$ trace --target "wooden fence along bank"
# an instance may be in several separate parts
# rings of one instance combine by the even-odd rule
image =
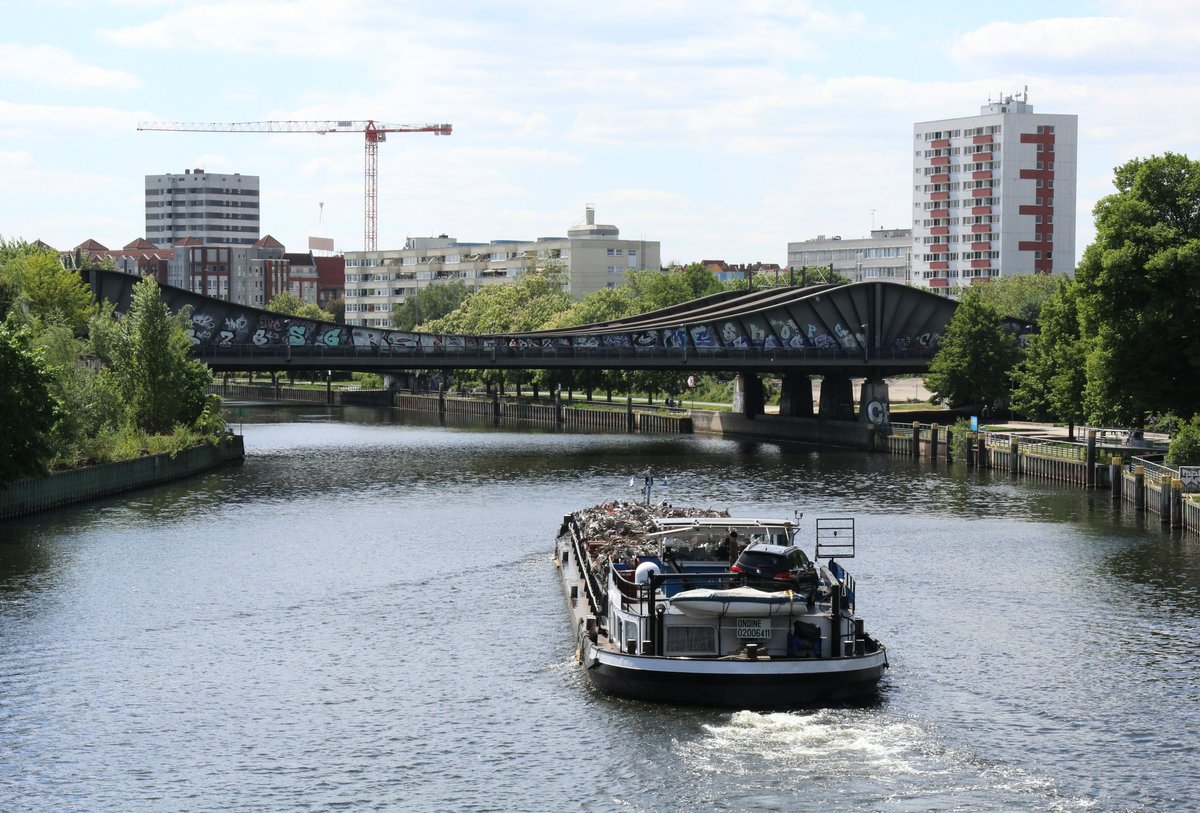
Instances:
[[[392,406],[403,410],[493,422],[497,424],[508,422],[526,422],[568,428],[603,431],[621,431],[666,434],[687,434],[693,432],[691,416],[673,415],[637,410],[628,401],[624,410],[610,409],[592,409],[567,405],[556,396],[551,404],[503,401],[497,396],[489,400],[450,396],[444,393],[433,395],[395,394],[392,398]]]
[[[1124,433],[1109,430],[1086,429],[1084,443],[1023,437],[1019,434],[981,431],[967,433],[966,466],[1006,471],[1016,476],[1061,482],[1090,489],[1110,489],[1114,501],[1132,504],[1136,510],[1157,515],[1161,525],[1200,535],[1200,496],[1188,494],[1177,470],[1164,465],[1153,457],[1161,458],[1164,454],[1151,455],[1151,451],[1143,446],[1128,446],[1118,437]],[[892,453],[937,460],[941,456],[950,461],[950,431],[934,425],[922,426],[915,422],[911,428],[893,425],[888,441],[888,450]]]

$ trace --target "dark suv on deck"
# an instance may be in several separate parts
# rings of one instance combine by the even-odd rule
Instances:
[[[744,548],[731,568],[731,572],[743,575],[758,588],[770,586],[781,589],[805,590],[816,586],[816,573],[814,565],[799,547],[754,543]]]

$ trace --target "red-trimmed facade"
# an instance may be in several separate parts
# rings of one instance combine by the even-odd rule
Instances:
[[[913,283],[945,290],[988,281],[991,277],[1024,274],[1071,273],[1074,265],[1074,212],[1077,117],[1069,115],[1035,114],[1026,100],[1009,97],[983,106],[978,116],[919,123],[914,126],[914,196],[912,274]]]

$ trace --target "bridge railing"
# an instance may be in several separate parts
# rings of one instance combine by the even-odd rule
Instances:
[[[439,358],[469,359],[484,362],[507,360],[534,361],[545,359],[573,359],[625,361],[636,360],[681,360],[685,358],[732,360],[834,360],[876,362],[883,360],[925,359],[932,356],[932,351],[906,349],[873,354],[868,361],[859,350],[838,348],[819,349],[815,348],[687,348],[583,347],[501,347],[428,346],[292,345],[227,344],[216,346],[197,346],[197,355],[204,359],[255,358],[274,361],[283,358],[393,358],[417,360]]]

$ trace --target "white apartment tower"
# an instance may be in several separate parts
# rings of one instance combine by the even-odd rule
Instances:
[[[1075,115],[1035,114],[1025,95],[1021,98],[1007,96],[983,106],[978,116],[915,123],[914,128],[914,154],[912,283],[945,292],[994,277],[1028,274],[1074,273],[1077,146],[1078,121]]]
[[[192,238],[205,246],[253,246],[260,238],[260,201],[258,176],[209,173],[202,169],[194,169],[181,174],[145,175],[145,214],[146,238],[156,246],[167,248],[186,238]]]

